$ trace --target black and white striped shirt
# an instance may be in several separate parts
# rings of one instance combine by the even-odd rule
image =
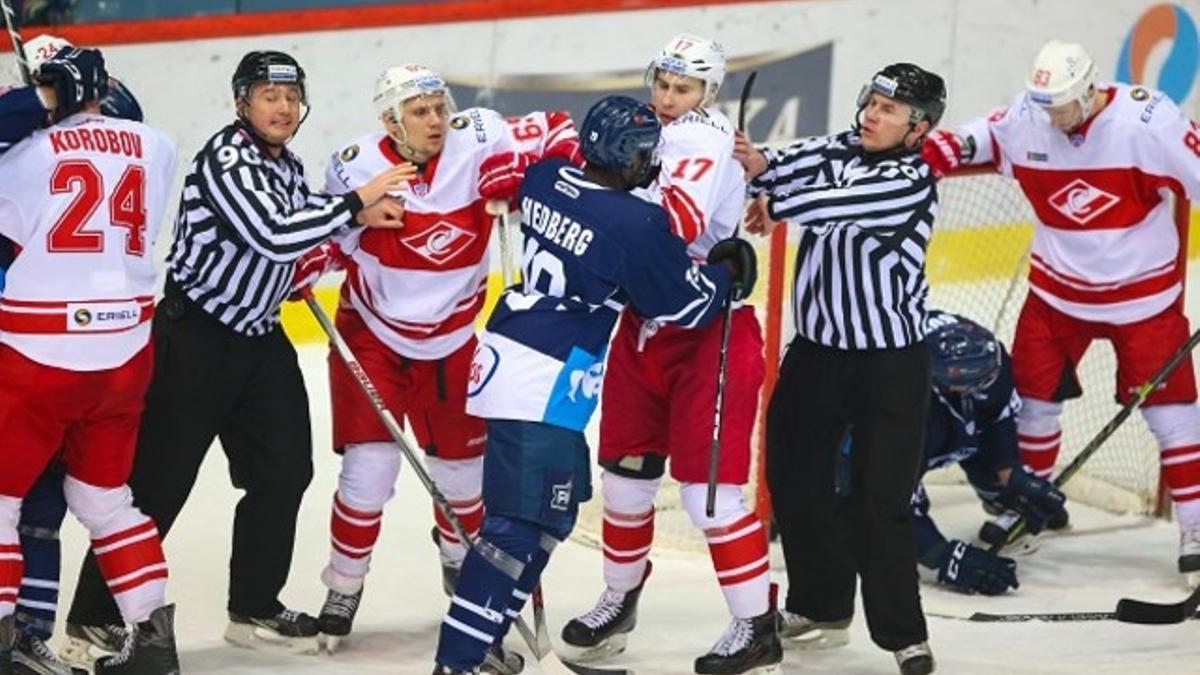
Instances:
[[[239,120],[214,135],[195,158],[186,177],[168,262],[170,280],[203,310],[241,335],[256,336],[269,333],[279,324],[279,308],[290,292],[295,261],[341,228],[351,226],[363,203],[354,192],[335,196],[310,191],[301,161],[287,149],[277,159],[266,153]]]
[[[793,304],[798,335],[817,344],[848,350],[898,349],[923,340],[928,287],[924,271],[925,255],[937,210],[937,190],[928,168],[917,152],[891,154],[883,157],[865,155],[856,133],[846,132],[837,135],[804,140],[779,150],[766,150],[769,168],[751,183],[751,193],[770,194],[771,217],[800,225]]]

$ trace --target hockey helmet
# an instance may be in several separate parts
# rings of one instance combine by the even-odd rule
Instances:
[[[302,104],[307,106],[307,94],[304,70],[292,56],[278,51],[251,51],[244,56],[239,63],[232,78],[232,86],[235,99],[248,101],[253,84],[262,82],[284,84],[294,84],[298,86]]]
[[[1039,50],[1026,82],[1029,99],[1042,108],[1059,108],[1076,101],[1080,103],[1084,120],[1089,116],[1094,98],[1097,74],[1093,59],[1081,45],[1051,39]]]
[[[373,102],[379,115],[391,115],[398,124],[401,120],[404,103],[414,98],[436,94],[444,95],[449,113],[455,112],[456,108],[449,87],[441,76],[423,65],[413,64],[406,64],[399,66],[387,67],[376,80]]]
[[[100,102],[101,111],[106,116],[139,122],[143,122],[143,113],[139,103],[130,90],[120,81],[110,76],[108,91]]]
[[[930,313],[927,322],[926,344],[930,352],[932,377],[935,386],[947,390],[962,393],[972,393],[982,391],[993,384],[1000,374],[1002,353],[1001,347],[994,335],[984,327],[962,316],[936,311]]]
[[[857,102],[858,110],[855,120],[859,120],[868,103],[873,92],[901,102],[910,106],[910,125],[914,126],[922,120],[929,120],[930,130],[937,125],[945,111],[946,91],[944,81],[940,76],[911,63],[894,63],[877,72],[860,91]]]
[[[677,75],[695,78],[705,82],[705,95],[702,101],[703,106],[711,105],[715,100],[718,91],[723,82],[726,70],[726,58],[724,48],[714,40],[685,33],[681,33],[672,38],[648,66],[645,75],[645,84],[652,87],[657,70]]]
[[[589,110],[580,130],[582,153],[587,163],[623,176],[634,186],[645,186],[654,180],[660,167],[659,145],[661,136],[661,126],[653,110],[647,105],[627,96],[613,95],[602,99]],[[636,175],[629,175],[630,169],[637,169]]]
[[[36,75],[44,63],[52,58],[65,47],[73,47],[74,45],[64,38],[49,34],[40,34],[24,43],[24,50],[28,60],[28,65],[31,75]]]

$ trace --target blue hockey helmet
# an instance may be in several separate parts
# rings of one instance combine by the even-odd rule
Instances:
[[[139,122],[143,122],[143,113],[139,103],[130,90],[121,82],[115,78],[110,77],[108,91],[100,102],[101,111],[105,116]]]
[[[647,105],[627,96],[613,95],[602,99],[589,110],[580,131],[582,153],[587,163],[622,176],[634,186],[644,186],[652,182],[660,167],[658,150],[661,134],[661,126],[653,110]],[[635,175],[629,175],[631,169],[636,170]]]
[[[926,343],[931,355],[932,378],[935,386],[959,393],[972,393],[982,391],[994,383],[1000,374],[1002,354],[1001,346],[993,334],[985,328],[964,317],[948,313],[935,311],[930,313],[927,325]]]

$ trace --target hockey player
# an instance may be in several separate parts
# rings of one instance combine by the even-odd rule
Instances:
[[[0,393],[0,421],[12,451],[1,470],[3,568],[0,575],[0,611],[11,613],[22,571],[22,546],[17,546],[18,512],[37,504],[49,530],[60,520],[55,487],[87,528],[124,620],[135,625],[118,655],[97,661],[96,673],[178,673],[170,606],[165,605],[166,566],[155,524],[134,506],[126,483],[133,457],[133,446],[152,361],[148,323],[154,285],[153,242],[174,173],[175,147],[162,133],[140,124],[99,116],[109,80],[99,51],[65,48],[40,66],[39,79],[54,86],[53,126],[35,133],[0,159],[0,230],[22,249],[8,271],[4,298],[0,305],[0,369],[6,373]],[[65,484],[46,485],[44,498],[22,505],[21,500],[61,448],[66,470]],[[22,649],[19,641],[13,664],[17,672],[69,672],[50,655]],[[37,575],[58,579],[57,547],[29,540]],[[48,629],[33,624],[27,638]]]
[[[467,378],[476,343],[474,323],[483,307],[489,263],[486,251],[493,222],[485,207],[489,200],[511,200],[533,154],[517,146],[513,134],[519,127],[527,140],[540,140],[537,151],[568,154],[577,149],[577,134],[565,114],[547,126],[545,117],[511,128],[497,112],[477,107],[458,112],[443,78],[423,66],[410,64],[387,68],[377,80],[374,101],[383,129],[356,138],[331,158],[325,189],[337,195],[358,187],[387,166],[409,165],[418,172],[403,193],[403,231],[351,231],[335,238],[333,255],[348,271],[336,317],[337,326],[396,416],[406,417],[426,455],[430,473],[469,533],[476,534],[483,517],[481,486],[486,430],[483,421],[466,413]],[[381,525],[383,507],[392,495],[402,459],[400,452],[336,352],[330,352],[329,361],[333,415],[333,447],[344,456],[331,516],[332,551],[320,578],[330,590],[318,621],[330,649],[350,632]],[[451,594],[467,548],[437,508],[435,537],[440,546],[446,593]]]
[[[572,658],[585,661],[621,652],[636,620],[637,603],[650,570],[649,554],[654,534],[654,500],[669,457],[671,476],[679,482],[682,507],[708,540],[716,576],[733,619],[709,653],[695,660],[696,673],[742,673],[783,659],[772,629],[767,539],[758,519],[743,503],[741,487],[749,477],[751,437],[764,370],[761,331],[752,306],[738,306],[732,313],[724,403],[716,509],[713,517],[706,516],[705,499],[722,322],[718,320],[700,331],[659,324],[631,311],[624,314],[614,337],[602,404],[599,454],[604,512],[603,537],[605,590],[594,608],[563,627],[562,637]],[[666,209],[673,233],[686,244],[691,258],[702,261],[717,241],[735,235],[745,196],[744,170],[732,156],[734,127],[714,103],[725,74],[725,50],[712,39],[683,34],[673,37],[646,68],[652,107],[663,125],[662,170],[646,196]]]
[[[14,645],[11,653],[15,675],[37,674],[70,675],[73,671],[47,646],[56,620],[62,549],[57,534],[68,508],[63,492],[64,464],[56,458],[39,478],[22,502],[19,528],[24,567],[24,573],[16,604]],[[55,62],[46,74],[42,74],[41,66],[71,44],[61,38],[40,34],[25,44],[31,74],[38,83],[0,93],[0,154],[48,123],[57,107],[58,88],[67,96],[78,96],[81,91],[95,90],[96,84],[89,79],[100,75],[97,69],[75,65],[84,86],[76,88],[74,79],[53,71],[64,64],[87,58],[88,52],[68,48],[61,62]],[[140,106],[125,86],[110,76],[108,91],[100,101],[101,112],[108,116],[140,122],[142,118]],[[0,238],[0,292],[3,288],[4,275],[17,253],[8,238]],[[118,650],[122,646],[119,640],[113,646]],[[64,85],[55,86],[60,79]]]
[[[714,246],[709,258],[726,264],[699,266],[688,258],[684,244],[671,234],[668,218],[659,207],[625,194],[636,187],[649,185],[658,169],[656,153],[661,128],[651,109],[625,96],[605,97],[590,110],[580,132],[586,168],[580,171],[559,158],[538,163],[530,169],[521,192],[524,281],[505,292],[482,335],[473,362],[467,411],[487,419],[488,431],[484,483],[485,516],[478,542],[468,552],[452,604],[442,624],[434,672],[441,675],[475,673],[490,645],[501,639],[541,575],[555,544],[571,533],[579,503],[591,497],[588,449],[582,432],[598,401],[609,335],[619,312],[628,304],[645,316],[691,328],[707,326],[718,314],[732,278],[738,300],[752,289],[754,278],[753,250],[746,242],[731,239]]]
[[[946,171],[960,164],[994,164],[999,172],[1017,179],[1036,216],[1031,258],[1030,291],[1020,314],[1013,346],[1014,380],[1023,404],[1018,420],[1022,462],[1041,478],[1051,476],[1060,450],[1062,402],[1081,394],[1074,369],[1093,339],[1108,339],[1117,356],[1116,397],[1122,403],[1185,343],[1190,331],[1181,304],[1183,261],[1169,197],[1200,199],[1200,130],[1164,93],[1137,86],[1098,82],[1094,62],[1082,45],[1051,40],[1037,54],[1024,90],[1010,106],[933,137],[926,153]],[[1149,396],[1140,411],[1159,444],[1164,477],[1175,505],[1181,536],[1178,569],[1194,585],[1200,582],[1200,410],[1190,354],[1161,386]]]

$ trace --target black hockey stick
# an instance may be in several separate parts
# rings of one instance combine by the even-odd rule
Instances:
[[[1044,612],[1022,613],[993,613],[975,612],[968,615],[960,614],[933,612],[925,612],[927,617],[986,623],[1008,623],[1038,621],[1047,622],[1079,622],[1123,620],[1119,611],[1117,612]],[[1188,618],[1199,619],[1193,609],[1192,613],[1178,620],[1182,621]]]
[[[6,26],[14,51],[22,81],[26,85],[32,84],[32,77],[24,47],[24,43],[19,33],[20,26],[19,21],[12,8],[11,0],[0,0],[0,8],[3,12]]]
[[[357,382],[383,424],[441,513],[452,526],[460,540],[468,543],[487,560],[511,576],[512,570],[508,569],[511,559],[502,552],[469,535],[465,528],[405,437],[399,424],[368,375],[328,316],[315,299],[310,288],[301,290],[301,295],[329,339],[332,346]],[[514,624],[546,675],[633,675],[627,670],[592,669],[580,670],[578,666],[564,664],[551,649],[546,629],[539,585],[534,592],[535,598],[534,609],[537,631],[530,629],[522,616],[516,616]],[[538,632],[544,637],[544,643],[540,642]],[[546,648],[545,652],[540,648],[543,643]],[[489,660],[495,658],[488,654]]]
[[[1200,328],[1190,337],[1154,375],[1135,392],[1133,397],[1096,435],[1053,481],[1055,487],[1060,488],[1078,472],[1087,461],[1116,431],[1135,410],[1142,405],[1149,396],[1160,384],[1166,380],[1200,342]],[[1026,520],[1022,515],[1012,526],[1003,538],[989,548],[990,552],[995,553],[1018,538],[1026,529]],[[1188,599],[1200,602],[1200,598],[1193,597]],[[1139,603],[1139,606],[1149,606],[1149,603]],[[1137,623],[1162,623],[1150,621]],[[1191,609],[1195,612],[1195,604]]]
[[[731,329],[734,290],[731,288],[722,313],[722,327],[718,368],[713,430],[710,446],[705,511],[708,518],[714,517],[720,458],[720,438],[723,421],[723,410],[724,392],[727,375],[728,347]],[[746,106],[758,71],[752,71],[744,84],[740,95],[738,117],[738,130],[745,131]],[[735,226],[735,237],[737,234],[737,226]]]
[[[1197,618],[1197,611],[1200,606],[1200,588],[1196,588],[1183,602],[1168,604],[1159,604],[1128,598],[1119,599],[1115,613],[1118,620],[1124,622],[1155,625],[1180,623],[1186,620]]]

